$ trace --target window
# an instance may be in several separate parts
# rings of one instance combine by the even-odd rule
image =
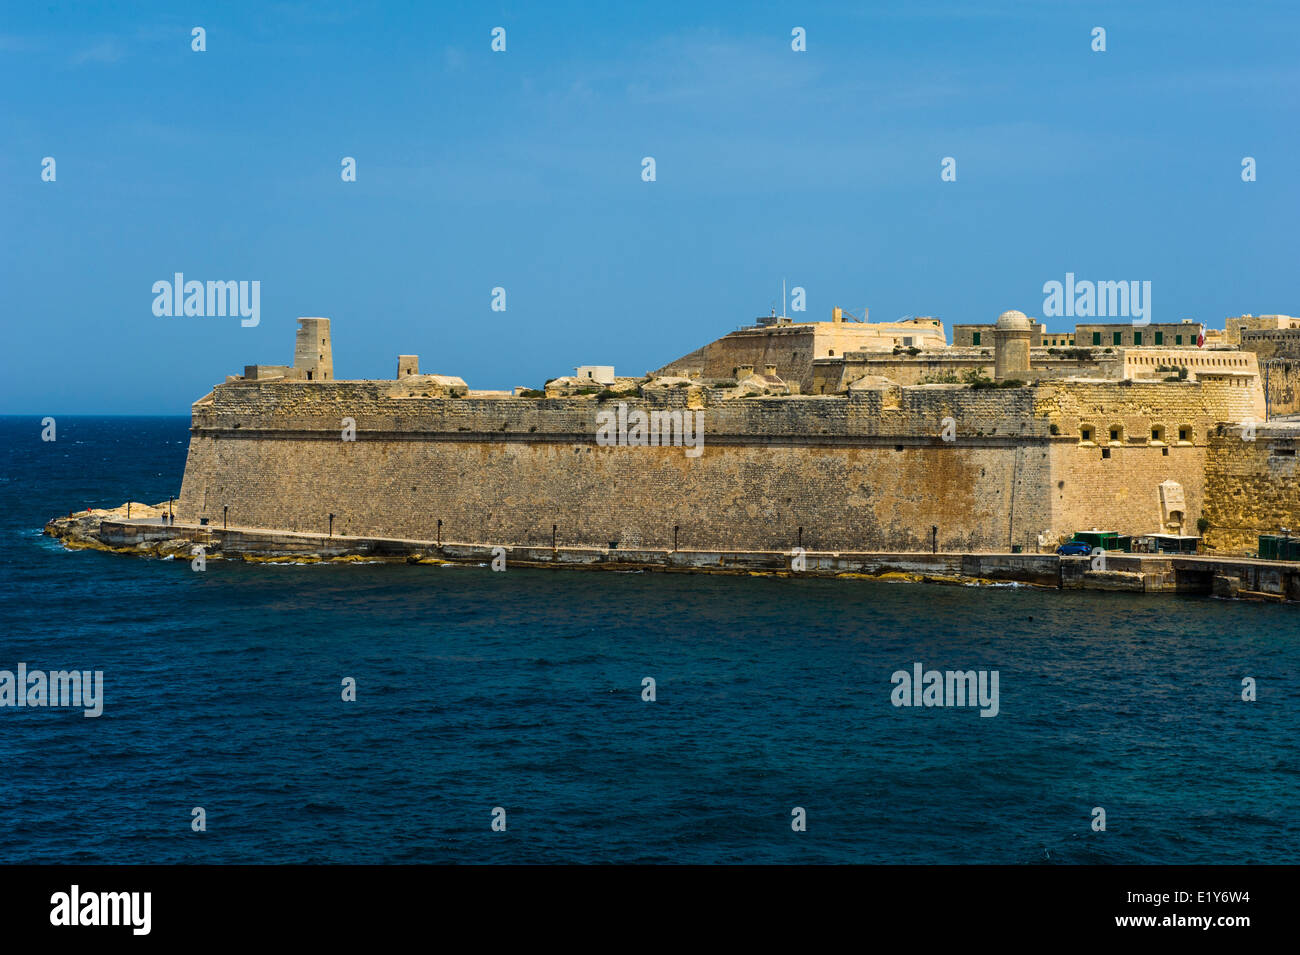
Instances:
[[[1092,345],[1101,345],[1101,333],[1096,331],[1092,333]]]
[[[1142,333],[1137,331],[1133,332],[1133,344],[1137,346],[1142,344]]]
[[[1121,345],[1121,332],[1113,332],[1113,345]]]
[[[1163,344],[1163,332],[1157,330],[1154,334],[1154,344],[1158,346]]]
[[[1083,425],[1080,429],[1080,439],[1082,443],[1091,443],[1094,439],[1094,431],[1091,425]]]
[[[972,343],[975,347],[981,344],[981,333],[978,331],[973,332]]]
[[[1182,345],[1182,334],[1175,334],[1175,345]]]
[[[1151,442],[1154,444],[1164,444],[1165,440],[1165,427],[1157,425],[1152,427],[1151,432]]]
[[[1101,455],[1103,459],[1109,459],[1111,455],[1109,448],[1103,448],[1102,451],[1102,455]]]
[[[1180,444],[1186,444],[1191,442],[1192,429],[1187,426],[1181,426],[1178,431],[1178,439]]]
[[[1121,442],[1122,436],[1122,427],[1118,425],[1112,425],[1109,430],[1109,441],[1113,444],[1117,444]]]

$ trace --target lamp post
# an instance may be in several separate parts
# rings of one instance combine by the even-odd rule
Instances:
[[[674,537],[673,550],[675,553],[678,549],[678,545],[679,525],[674,525]]]
[[[443,524],[442,519],[438,519],[437,524],[436,535],[437,545],[440,549],[441,545],[441,528]]]
[[[223,505],[223,530],[226,530],[228,527],[228,505]]]
[[[1265,422],[1269,422],[1271,405],[1271,398],[1269,385],[1270,383],[1270,366],[1274,361],[1271,359],[1266,359],[1264,363],[1264,381],[1265,403]]]
[[[328,514],[329,520],[329,536],[332,537],[332,526],[335,515],[332,513]]]

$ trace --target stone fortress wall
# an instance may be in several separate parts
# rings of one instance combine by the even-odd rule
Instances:
[[[1205,481],[1220,423],[1250,421],[1259,399],[1258,378],[1213,370],[1183,381],[1116,377],[1124,356],[1065,358],[1099,377],[1042,376],[1027,317],[1006,312],[991,333],[1002,360],[987,370],[1017,387],[901,383],[879,374],[836,380],[835,393],[768,396],[753,391],[767,379],[712,382],[700,375],[629,384],[626,394],[520,397],[471,391],[460,378],[419,373],[418,355],[400,356],[397,380],[334,381],[327,319],[303,321],[295,367],[250,366],[256,373],[228,379],[193,405],[192,435],[177,519],[211,525],[481,544],[728,550],[921,551],[1035,551],[1079,530],[1196,533],[1196,520],[1212,508]],[[601,413],[618,410],[697,412],[703,432],[703,453],[691,457],[683,447],[603,447],[595,441]],[[772,328],[765,343],[807,341],[809,330]],[[722,350],[716,360],[749,359],[754,354]],[[886,351],[873,356],[891,364],[909,360]],[[1161,502],[1177,486],[1176,514]]]
[[[672,546],[674,525],[681,548],[786,549],[929,550],[1034,550],[1041,532],[1052,538],[1094,526],[1139,533],[1159,529],[1158,484],[1173,479],[1188,489],[1188,521],[1198,516],[1206,437],[1214,422],[1238,413],[1237,394],[1213,385],[1061,381],[1030,388],[977,390],[945,385],[858,391],[847,395],[719,400],[710,389],[679,389],[660,400],[628,399],[627,408],[690,407],[703,413],[704,453],[692,459],[679,447],[598,447],[594,440],[597,412],[618,406],[594,397],[557,399],[427,397],[400,382],[237,382],[220,386],[194,406],[192,440],[177,514],[182,521],[325,532],[332,512],[336,534],[542,545],[556,538],[569,545]],[[1080,426],[1124,428],[1115,446],[1080,442]],[[1189,427],[1188,441],[1150,442],[1153,422],[1173,436]],[[355,420],[356,441],[342,440],[344,418]],[[944,441],[945,419],[950,419],[955,440]]]
[[[1205,481],[1205,516],[1211,522],[1205,538],[1216,550],[1226,553],[1252,553],[1256,551],[1259,536],[1287,532],[1300,536],[1300,442],[1300,422],[1260,424],[1252,430],[1229,426],[1215,427],[1208,443]]]

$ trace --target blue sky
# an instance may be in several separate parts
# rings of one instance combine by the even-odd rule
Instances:
[[[0,413],[182,413],[213,384],[250,363],[290,363],[297,315],[331,316],[337,377],[393,377],[398,353],[419,353],[422,371],[462,375],[473,387],[535,386],[582,363],[614,364],[620,373],[642,374],[778,305],[782,278],[807,290],[808,318],[869,305],[873,321],[929,313],[951,323],[987,321],[1009,307],[1041,316],[1044,281],[1150,279],[1154,322],[1194,318],[1219,328],[1228,314],[1300,313],[1297,207],[1300,11],[1292,4],[980,3],[656,3],[386,4],[272,3],[7,4],[0,25],[0,300],[4,334]],[[247,329],[235,318],[155,317],[151,285],[179,271],[191,279],[261,281],[261,324]],[[356,157],[357,182],[340,180],[341,157]],[[191,27],[207,30],[207,52],[191,52]],[[1256,158],[1258,181],[1241,182],[1242,157]],[[1107,29],[1107,52],[1090,50],[1092,27]],[[957,181],[940,181],[942,157],[957,159]],[[658,181],[642,182],[641,157],[654,156]],[[807,30],[807,52],[790,50],[794,26]],[[57,181],[40,181],[44,156],[56,158]],[[490,51],[495,26],[506,28],[507,52]],[[495,286],[507,290],[507,311],[490,310]]]

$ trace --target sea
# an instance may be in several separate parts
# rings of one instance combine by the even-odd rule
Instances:
[[[103,715],[76,708],[0,707],[0,863],[954,863],[959,864],[1296,863],[1300,849],[1300,607],[1213,599],[836,579],[375,564],[281,564],[147,559],[67,548],[41,533],[46,520],[83,508],[163,501],[179,493],[188,440],[187,417],[57,417],[55,441],[43,441],[40,417],[0,417],[0,669],[103,671]],[[975,706],[897,706],[896,677],[922,670],[997,672],[997,715]]]

